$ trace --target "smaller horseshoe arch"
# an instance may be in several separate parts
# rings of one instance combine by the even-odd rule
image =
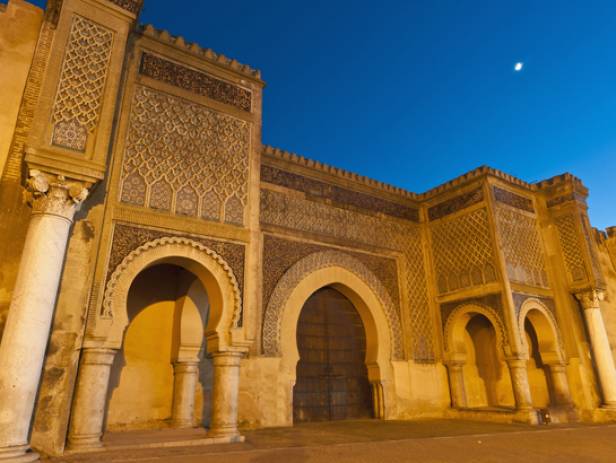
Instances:
[[[97,321],[93,338],[104,339],[104,346],[115,349],[120,348],[124,331],[128,323],[127,304],[128,292],[133,281],[138,274],[149,267],[161,264],[174,264],[194,274],[199,280],[208,294],[210,305],[210,312],[205,334],[209,351],[213,352],[228,349],[231,345],[231,330],[237,326],[241,311],[241,296],[238,283],[229,265],[217,253],[196,241],[180,237],[164,237],[147,243],[137,248],[124,258],[112,274],[106,287],[103,302],[103,314]]]
[[[445,326],[445,344],[453,407],[465,409],[507,408],[513,407],[514,401],[512,383],[506,359],[511,353],[507,341],[505,328],[497,313],[492,308],[477,304],[465,304],[456,308],[447,319]]]
[[[536,298],[528,298],[521,304],[518,320],[518,327],[524,351],[527,353],[529,386],[533,405],[538,408],[546,408],[552,405],[571,405],[571,397],[566,370],[565,356],[562,341],[556,320],[552,312],[543,302]]]

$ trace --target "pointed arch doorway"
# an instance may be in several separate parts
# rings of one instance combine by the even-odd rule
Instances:
[[[349,299],[332,287],[323,287],[311,295],[302,308],[297,327],[297,342],[300,358],[297,367],[296,383],[293,392],[293,414],[294,422],[299,422],[371,418],[373,414],[372,394],[366,364],[366,333],[359,314]]]

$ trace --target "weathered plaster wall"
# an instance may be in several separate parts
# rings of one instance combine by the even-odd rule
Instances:
[[[6,5],[0,4],[0,70],[0,108],[3,108],[0,112],[0,176],[3,171],[12,138],[18,112],[39,33],[40,28],[43,17],[43,10],[23,0],[10,0]]]
[[[0,158],[0,334],[2,333],[18,268],[25,231],[29,218],[29,211],[23,205],[21,188],[17,182],[6,183],[5,169],[27,78],[37,42],[43,16],[43,10],[22,0],[11,0],[6,4],[0,4]]]

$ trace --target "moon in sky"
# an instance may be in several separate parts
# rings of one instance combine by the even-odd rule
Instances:
[[[517,72],[521,71],[523,67],[523,63],[521,62],[517,62],[514,67],[514,70]]]

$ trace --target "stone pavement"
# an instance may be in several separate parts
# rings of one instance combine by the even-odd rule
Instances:
[[[435,463],[452,462],[468,463],[483,462],[505,463],[512,462],[536,463],[551,462],[578,462],[583,463],[616,462],[616,425],[590,426],[534,426],[439,420],[429,420],[409,422],[365,420],[306,424],[288,428],[264,429],[244,432],[247,440],[243,443],[204,446],[192,445],[170,448],[150,448],[110,451],[49,459],[48,463],[138,462],[203,463],[377,463],[410,462]],[[180,439],[177,431],[158,431],[153,433],[133,433],[133,440],[143,442],[153,439]],[[125,442],[129,433],[124,433],[121,438]],[[192,431],[187,431],[186,438],[190,438]]]

